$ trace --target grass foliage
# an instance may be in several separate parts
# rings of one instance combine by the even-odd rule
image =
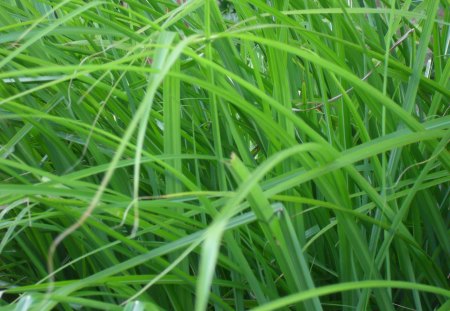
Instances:
[[[195,0],[185,1],[153,0],[101,1],[1,0],[0,11],[0,307],[5,310],[267,310],[449,310],[448,259],[450,255],[449,221],[450,119],[449,5],[448,1],[343,0],[296,1],[282,0]]]

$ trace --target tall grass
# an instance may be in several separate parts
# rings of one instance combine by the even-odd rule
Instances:
[[[96,1],[4,0],[0,2],[0,303],[2,310],[259,310],[446,310],[450,308],[448,283],[450,250],[449,223],[450,118],[449,5],[447,1],[322,1],[204,0],[176,1],[162,0]]]

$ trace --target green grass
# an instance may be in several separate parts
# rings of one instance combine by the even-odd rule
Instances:
[[[2,0],[0,10],[0,309],[7,310],[296,310],[446,310],[450,308],[449,264],[450,156],[447,145],[450,139],[450,64],[449,60],[450,12],[448,1],[364,1],[162,0],[98,1]]]

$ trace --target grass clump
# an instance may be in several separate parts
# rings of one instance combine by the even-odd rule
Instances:
[[[450,240],[448,236],[450,161],[447,145],[450,138],[448,37],[450,12],[447,1],[264,1],[260,0],[230,1],[197,0],[183,1],[83,1],[5,0],[0,3],[0,213],[1,308],[7,310],[247,310],[446,310],[450,309],[448,278]]]

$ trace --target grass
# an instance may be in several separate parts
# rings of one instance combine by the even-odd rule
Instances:
[[[450,156],[447,145],[450,139],[450,83],[449,40],[450,12],[447,1],[238,1],[191,0],[187,1],[86,1],[5,0],[0,3],[0,301],[1,310],[351,310],[446,310],[450,307],[449,268],[450,244],[449,231]]]

